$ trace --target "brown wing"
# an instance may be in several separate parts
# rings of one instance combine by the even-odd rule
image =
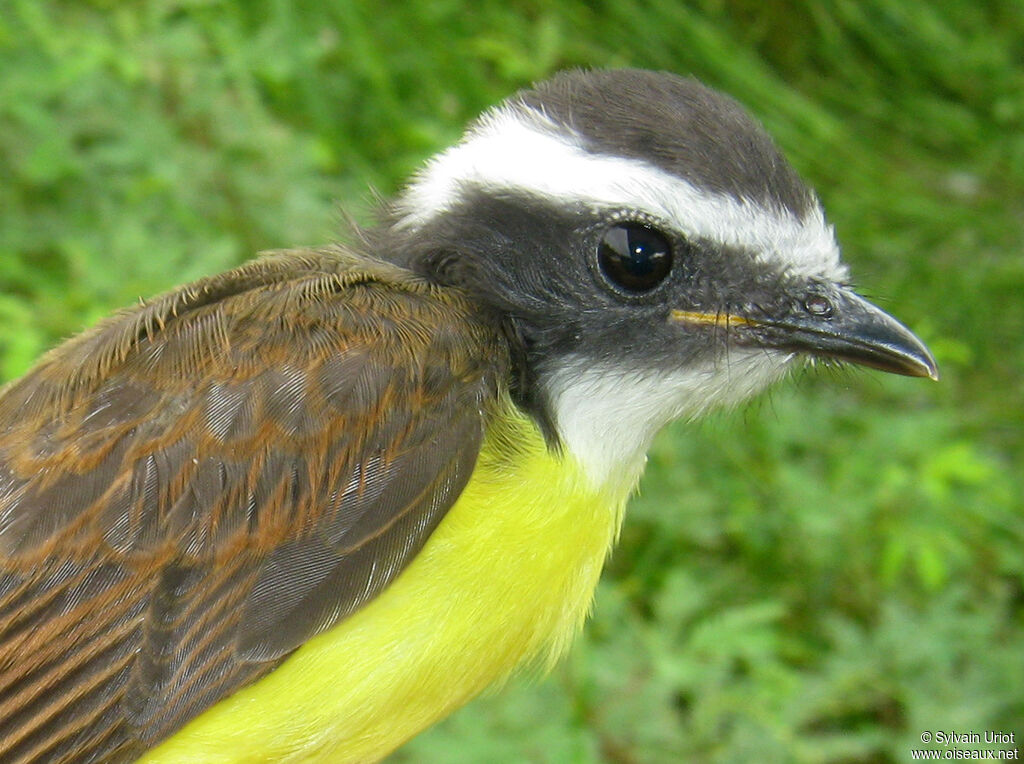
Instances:
[[[486,399],[493,395],[502,354],[462,301],[387,265],[329,250],[272,256],[128,311],[58,348],[0,395],[0,762],[127,761],[227,694],[274,669],[295,647],[371,599],[405,567],[461,491],[478,455]]]

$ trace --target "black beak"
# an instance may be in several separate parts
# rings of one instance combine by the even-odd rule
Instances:
[[[938,370],[934,359],[927,347],[906,327],[887,313],[848,289],[837,287],[821,287],[810,293],[798,304],[793,306],[788,316],[779,319],[759,316],[752,322],[764,332],[762,339],[768,345],[820,357],[834,358],[902,375],[938,380]]]

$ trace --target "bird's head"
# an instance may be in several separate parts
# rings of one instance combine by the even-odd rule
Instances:
[[[926,347],[903,325],[850,290],[848,272],[818,200],[782,156],[768,135],[737,103],[689,78],[637,70],[566,72],[508,99],[471,125],[461,142],[432,160],[397,200],[389,229],[396,257],[430,278],[460,287],[500,318],[520,357],[519,399],[578,460],[596,481],[611,473],[637,473],[652,436],[668,421],[748,398],[779,377],[795,358],[836,359],[912,376],[936,377],[936,366]]]

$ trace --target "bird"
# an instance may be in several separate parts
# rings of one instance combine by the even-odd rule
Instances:
[[[550,669],[580,631],[653,438],[667,423],[745,401],[804,363],[853,364],[914,377],[938,378],[934,357],[907,327],[856,293],[821,204],[762,127],[735,100],[689,77],[637,69],[567,70],[508,97],[473,121],[457,143],[430,159],[370,224],[341,244],[274,252],[127,308],[57,346],[0,393],[0,759],[4,762],[362,762],[379,759],[524,665]]]

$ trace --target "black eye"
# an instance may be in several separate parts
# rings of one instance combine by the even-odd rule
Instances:
[[[631,293],[642,293],[652,290],[665,279],[672,267],[672,251],[667,238],[659,231],[649,226],[636,223],[623,223],[609,228],[605,233],[598,247],[598,263],[602,272],[613,285]]]

